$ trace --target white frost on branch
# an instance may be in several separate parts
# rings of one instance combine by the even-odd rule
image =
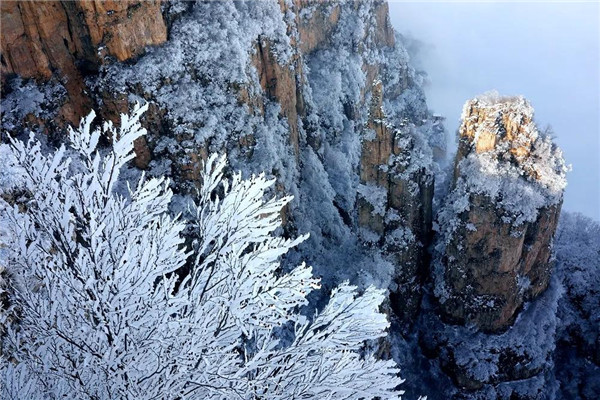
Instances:
[[[0,200],[1,217],[7,224],[0,239],[7,247],[6,258],[10,281],[9,303],[18,310],[18,321],[8,324],[2,347],[2,398],[175,399],[185,399],[398,398],[403,393],[396,388],[401,382],[395,362],[378,360],[363,347],[365,341],[385,336],[389,323],[379,310],[385,291],[369,287],[360,296],[355,287],[345,283],[334,289],[326,307],[310,319],[297,313],[320,283],[304,263],[283,275],[279,258],[306,238],[286,239],[272,235],[281,224],[281,210],[292,198],[273,199],[265,195],[274,182],[261,174],[244,180],[239,173],[224,179],[225,157],[209,156],[201,174],[202,184],[190,224],[193,242],[187,246],[182,233],[187,223],[167,213],[172,194],[165,179],[143,179],[124,196],[114,190],[121,169],[133,156],[133,141],[146,133],[138,121],[147,106],[136,106],[131,116],[123,115],[119,128],[109,123],[93,130],[93,113],[69,134],[75,160],[66,157],[66,146],[46,155],[33,137],[25,144],[13,139],[12,148],[16,164],[23,169],[26,194],[18,204]],[[293,330],[293,338],[286,344],[277,340],[276,333],[283,325]],[[101,153],[97,147],[101,135],[112,139],[112,148]]]

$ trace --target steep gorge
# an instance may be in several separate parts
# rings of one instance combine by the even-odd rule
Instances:
[[[395,307],[415,318],[425,266],[422,261],[430,239],[433,189],[432,159],[427,137],[441,134],[435,130],[415,73],[408,63],[408,55],[390,27],[386,2],[318,3],[298,1],[262,4],[200,3],[191,7],[186,2],[162,4],[141,2],[57,3],[39,8],[32,4],[10,3],[3,13],[3,53],[9,61],[2,73],[5,81],[15,74],[22,78],[34,78],[40,93],[30,105],[37,113],[23,107],[11,115],[4,114],[5,128],[35,127],[54,136],[66,122],[74,123],[91,108],[98,109],[101,116],[118,123],[117,114],[127,111],[129,102],[140,98],[153,103],[145,121],[152,134],[136,146],[138,168],[164,170],[166,163],[182,194],[194,187],[200,163],[210,151],[226,151],[233,155],[233,166],[249,172],[265,170],[280,178],[280,190],[303,196],[310,194],[303,185],[318,191],[305,198],[321,197],[326,203],[324,213],[307,218],[312,226],[295,226],[304,217],[299,203],[287,218],[290,229],[311,230],[324,248],[338,247],[341,242],[351,248],[350,262],[360,264],[331,281],[376,275],[382,284],[394,279],[399,305],[407,301],[408,307]],[[18,108],[19,93],[35,84],[14,79],[6,85],[4,106]],[[166,26],[171,24],[170,41],[137,60],[147,46],[166,41]],[[35,14],[39,20],[37,31],[22,33],[24,27],[35,25]],[[54,20],[60,21],[52,33],[42,28]],[[413,154],[421,158],[417,164],[410,161]],[[376,264],[384,264],[383,273],[377,272]],[[202,26],[206,19],[213,19],[213,25]],[[373,248],[359,251],[360,243]],[[235,21],[244,14],[245,22]],[[19,48],[30,50],[20,55]],[[374,135],[374,140],[360,140]]]

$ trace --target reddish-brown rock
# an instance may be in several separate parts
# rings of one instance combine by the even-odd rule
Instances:
[[[298,80],[302,78],[301,68],[298,64],[296,56],[287,64],[280,64],[273,55],[270,49],[270,45],[268,41],[261,41],[260,38],[257,44],[257,51],[253,58],[253,63],[257,68],[260,84],[263,90],[269,98],[277,101],[281,106],[281,115],[287,119],[289,127],[289,139],[294,149],[296,157],[299,155],[299,136],[298,127],[299,109],[301,102],[301,94],[297,89],[299,84]]]
[[[146,46],[163,43],[167,38],[166,26],[160,10],[161,0],[140,1],[132,0],[123,1],[109,0],[97,1],[84,1],[75,3],[80,9],[78,14],[83,14],[84,25],[88,29],[92,45],[97,46],[102,45],[106,46],[107,53],[121,61],[134,57],[140,54]]]
[[[368,121],[365,128],[366,134],[363,140],[360,163],[360,181],[362,186],[357,200],[358,216],[358,225],[376,234],[380,243],[395,260],[394,288],[391,295],[391,306],[402,319],[409,320],[415,317],[418,310],[421,297],[421,284],[425,275],[426,251],[430,238],[432,215],[433,180],[429,172],[425,169],[407,173],[405,164],[399,160],[410,159],[410,140],[403,140],[403,136],[408,134],[391,126],[383,110],[383,84],[377,80],[372,86]],[[368,199],[372,198],[385,204],[373,205]]]
[[[303,54],[308,54],[317,48],[326,44],[334,29],[340,17],[340,6],[333,3],[329,5],[325,3],[319,4],[313,1],[297,0],[295,4],[304,9],[313,7],[314,9],[309,17],[305,18],[300,15],[298,17],[298,30],[300,41],[299,47]]]
[[[55,75],[67,90],[67,100],[60,110],[57,123],[78,124],[81,117],[89,112],[92,102],[87,94],[84,79],[85,74],[96,69],[103,60],[102,55],[110,55],[121,61],[140,54],[146,46],[160,44],[166,40],[166,27],[162,18],[159,1],[4,1],[0,3],[1,19],[1,69],[3,85],[8,76],[13,74],[43,82]]]
[[[551,244],[558,223],[564,186],[564,162],[559,150],[551,150],[549,139],[542,138],[533,122],[533,108],[521,97],[512,98],[491,95],[466,102],[463,114],[463,121],[459,130],[460,140],[455,165],[454,189],[449,197],[450,201],[468,203],[453,221],[445,220],[440,223],[457,226],[446,238],[445,252],[442,257],[444,285],[438,287],[442,308],[449,319],[462,323],[472,323],[486,331],[497,331],[507,328],[514,320],[524,301],[535,298],[548,287],[551,271]]]

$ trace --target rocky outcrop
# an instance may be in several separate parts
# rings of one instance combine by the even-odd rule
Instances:
[[[487,331],[496,331],[508,327],[514,320],[524,301],[535,297],[548,287],[551,272],[550,257],[552,240],[556,227],[560,210],[560,204],[540,209],[536,220],[514,227],[512,223],[505,220],[502,212],[498,212],[494,203],[484,196],[473,195],[471,199],[469,211],[463,216],[465,225],[456,231],[447,247],[446,254],[448,265],[445,278],[454,295],[444,303],[443,307],[447,315],[453,320],[473,323]]]
[[[511,325],[524,301],[533,299],[548,287],[551,270],[550,260],[552,239],[557,225],[565,182],[564,162],[559,150],[545,137],[539,133],[533,122],[533,108],[522,98],[508,98],[491,94],[467,102],[464,108],[463,121],[459,130],[460,139],[455,166],[454,186],[449,197],[449,202],[442,214],[442,221],[448,229],[444,234],[440,274],[437,288],[443,310],[450,321],[473,324],[485,331],[499,331]]]
[[[566,167],[561,153],[548,136],[539,132],[533,121],[533,109],[523,97],[503,97],[494,92],[469,100],[464,106],[452,186],[437,217],[437,231],[432,266],[435,298],[439,301],[431,304],[423,319],[421,345],[429,355],[438,358],[441,367],[453,380],[459,389],[454,399],[490,398],[495,399],[538,399],[545,392],[558,324],[556,315],[560,293],[557,280],[552,278],[552,242],[557,226],[565,184]]]
[[[161,0],[155,0],[147,1],[130,0],[126,1],[94,1],[76,2],[77,12],[84,22],[83,26],[87,27],[92,45],[99,47],[99,56],[102,57],[104,53],[114,57],[119,61],[124,61],[141,54],[146,46],[163,43],[167,38],[166,26],[161,13]]]

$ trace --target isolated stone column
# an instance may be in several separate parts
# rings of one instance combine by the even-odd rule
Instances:
[[[472,324],[484,331],[500,331],[511,325],[524,301],[535,298],[547,288],[551,272],[551,246],[562,204],[566,168],[560,151],[548,136],[540,133],[533,121],[533,109],[523,97],[501,97],[495,92],[468,101],[464,107],[460,129],[452,189],[439,216],[440,236],[436,248],[438,256],[434,263],[435,291],[444,314],[453,323]]]

